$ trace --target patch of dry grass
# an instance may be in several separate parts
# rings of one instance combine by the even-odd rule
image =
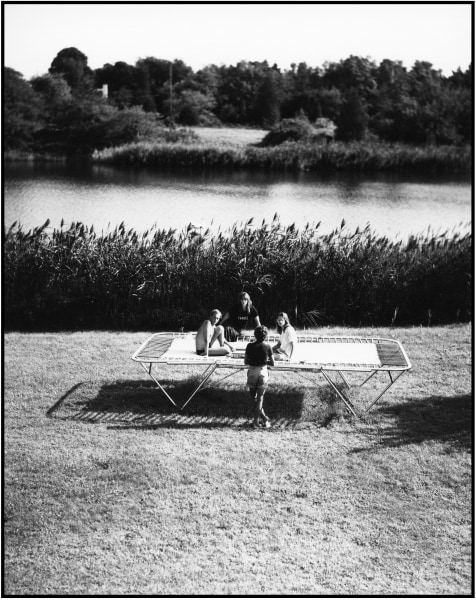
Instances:
[[[193,127],[191,128],[203,141],[226,145],[246,146],[250,144],[255,144],[260,143],[268,131],[260,129],[238,128],[226,127],[222,128],[202,127]]]
[[[174,595],[276,594],[339,595],[467,595],[471,593],[471,327],[461,326],[427,328],[371,329],[373,335],[401,339],[414,365],[363,421],[354,420],[338,407],[330,408],[329,397],[290,375],[282,382],[274,372],[265,405],[279,425],[270,431],[249,431],[243,374],[200,393],[183,416],[177,416],[149,383],[146,374],[129,357],[147,333],[6,334],[5,338],[4,503],[4,593],[10,595]],[[188,386],[172,373],[166,375],[175,393],[185,394]],[[367,330],[328,329],[329,334],[367,335]],[[326,421],[326,412],[341,417]]]

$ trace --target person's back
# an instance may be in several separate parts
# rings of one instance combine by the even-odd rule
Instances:
[[[260,341],[256,340],[256,341],[249,343],[247,346],[245,355],[247,358],[246,364],[257,367],[264,366],[268,363],[270,356],[272,356],[272,350],[270,344],[264,340]]]
[[[267,340],[268,331],[266,327],[262,326],[258,326],[254,332],[256,341],[249,343],[246,348],[245,355],[245,362],[249,367],[247,377],[247,382],[250,393],[255,401],[255,416],[253,424],[254,427],[259,427],[261,417],[264,421],[265,427],[270,427],[270,422],[263,409],[263,400],[265,391],[268,385],[268,372],[267,365],[274,366],[274,359],[272,349]]]

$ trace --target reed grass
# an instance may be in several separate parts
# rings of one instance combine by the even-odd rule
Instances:
[[[301,230],[294,225],[282,226],[276,214],[272,221],[255,226],[252,219],[225,231],[199,230],[191,225],[181,231],[153,228],[141,234],[121,224],[113,230],[99,233],[80,222],[50,230],[48,223],[26,232],[15,223],[4,235],[4,322],[7,330],[48,330],[88,328],[137,329],[194,329],[211,308],[226,310],[240,290],[247,289],[257,306],[263,323],[272,325],[278,311],[287,311],[297,326],[348,325],[440,324],[471,320],[472,316],[472,243],[470,233],[456,231],[437,234],[430,232],[395,241],[378,235],[369,227],[350,232],[344,223],[329,234],[320,234],[319,224],[307,225]]]
[[[275,147],[260,147],[256,145],[234,145],[208,140],[196,141],[193,137],[172,143],[164,141],[143,141],[94,152],[92,160],[98,163],[141,166],[240,168],[253,169],[323,172],[346,170],[400,172],[455,174],[470,174],[472,165],[471,147],[439,146],[413,146],[397,143],[393,144],[378,142],[333,142],[328,144],[321,142],[287,142]]]

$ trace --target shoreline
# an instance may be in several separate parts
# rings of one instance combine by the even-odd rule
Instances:
[[[58,163],[79,162],[94,165],[100,164],[138,168],[145,167],[176,169],[189,168],[213,169],[223,171],[255,170],[255,171],[323,174],[342,173],[421,175],[441,175],[451,177],[469,176],[472,171],[472,153],[470,147],[436,146],[411,146],[398,143],[393,144],[377,142],[345,142],[318,143],[287,142],[277,146],[265,148],[245,141],[233,143],[227,140],[203,138],[198,141],[185,142],[143,141],[92,151],[90,155],[74,156],[47,153],[10,151],[4,153],[4,162],[54,162]]]

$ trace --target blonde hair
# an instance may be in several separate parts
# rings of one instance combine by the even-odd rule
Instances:
[[[212,317],[214,315],[220,316],[218,318],[218,321],[220,317],[221,319],[222,314],[220,310],[218,309],[214,309],[210,312],[209,316]]]

